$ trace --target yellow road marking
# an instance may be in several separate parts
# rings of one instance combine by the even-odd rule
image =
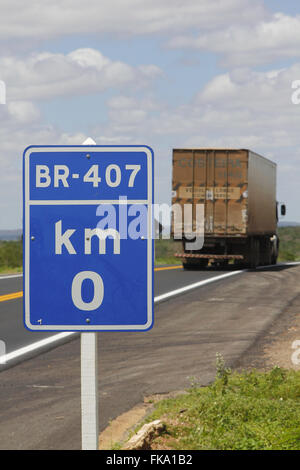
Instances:
[[[177,266],[164,267],[160,267],[153,269],[156,271],[166,270],[177,269],[182,269],[182,265],[175,265]]]
[[[17,292],[0,296],[0,302],[7,301],[23,297],[23,291],[18,291],[20,292]],[[177,269],[181,269],[182,267],[182,265],[178,265],[174,266],[166,267],[161,267],[155,268],[155,271],[168,270]]]
[[[23,297],[23,293],[24,292],[20,291],[18,292],[17,292],[0,296],[0,302],[11,300],[18,298]]]

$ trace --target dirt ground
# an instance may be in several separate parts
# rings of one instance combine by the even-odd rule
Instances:
[[[268,329],[241,358],[236,365],[237,369],[244,368],[256,368],[262,370],[268,370],[276,366],[287,369],[300,370],[300,293],[292,299],[287,307]]]
[[[184,391],[180,391],[176,392],[172,392],[168,394],[156,395],[145,397],[144,402],[136,406],[127,412],[121,415],[110,423],[108,427],[99,435],[99,450],[109,450],[113,448],[117,448],[123,442],[128,440],[134,432],[135,427],[151,412],[156,402],[165,398],[171,398],[177,396],[178,394],[185,393]]]

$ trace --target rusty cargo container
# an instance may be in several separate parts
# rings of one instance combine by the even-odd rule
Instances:
[[[186,250],[187,239],[191,236],[183,237],[183,251],[176,256],[183,258],[183,267],[188,268],[196,265],[205,266],[209,260],[225,265],[232,259],[237,263],[253,267],[262,264],[275,264],[277,259],[279,242],[277,234],[276,169],[275,163],[249,150],[243,149],[197,149],[173,149],[173,171],[172,204],[179,204],[182,208],[186,204],[191,204],[194,216],[196,204],[204,204],[204,247],[200,250]],[[192,231],[196,222],[193,220]],[[282,207],[282,213],[286,210]]]

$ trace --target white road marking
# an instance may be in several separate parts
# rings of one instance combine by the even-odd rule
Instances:
[[[18,277],[22,277],[23,275],[23,273],[19,273],[21,274],[10,275],[4,276],[0,276],[0,280],[9,279]]]
[[[18,349],[1,357],[1,364],[5,364],[10,361],[19,357],[27,354],[43,347],[54,343],[71,335],[75,335],[75,332],[65,332],[57,334],[42,340],[33,343],[27,346]]]
[[[61,340],[77,333],[78,332],[63,332],[54,335],[42,340],[38,341],[9,353],[1,357],[1,364],[7,364],[8,362],[35,351],[44,347],[55,343]],[[161,295],[154,298],[154,303],[157,303],[161,301],[179,294],[213,282],[218,280],[238,274],[244,271],[242,270],[236,271],[217,276],[201,281],[183,287],[166,293]]]
[[[188,291],[208,284],[229,277],[239,274],[245,271],[246,270],[237,270],[239,271],[235,271],[227,273],[200,281],[177,289],[158,296],[154,298],[154,302],[156,303],[174,296]]]
[[[17,358],[49,345],[53,344],[61,340],[77,333],[78,332],[63,332],[54,335],[45,339],[35,342],[27,346],[23,347],[5,355],[0,357],[0,364],[5,364],[10,361]],[[155,297],[153,302],[156,303],[168,299],[172,297],[189,291],[208,284],[230,277],[240,274],[246,271],[248,271],[245,269],[227,273],[209,278],[168,292]],[[286,263],[282,263],[276,266],[293,265],[299,265],[300,262],[290,262]],[[18,275],[14,275],[5,277],[6,278],[11,277],[9,278],[22,276],[22,274]],[[263,266],[256,269],[262,269],[270,266]],[[269,267],[275,267],[273,264]],[[4,278],[1,276],[0,280]]]

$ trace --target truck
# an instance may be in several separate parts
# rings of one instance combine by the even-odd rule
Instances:
[[[184,214],[184,206],[191,204],[192,222],[190,226],[190,233],[183,233],[182,240],[182,251],[174,255],[182,259],[184,268],[205,267],[210,263],[225,266],[230,262],[239,265],[255,268],[260,265],[269,265],[276,264],[279,250],[279,240],[277,229],[279,204],[276,199],[276,164],[270,160],[248,149],[212,148],[196,148],[192,149],[173,149],[172,207],[179,206]],[[202,205],[204,217],[203,226],[204,243],[202,247],[194,249],[191,240],[195,231],[195,217],[197,204]],[[178,222],[176,229],[173,216],[172,223],[172,234],[175,239],[178,231]],[[280,209],[282,215],[285,215],[286,209],[283,203]]]

